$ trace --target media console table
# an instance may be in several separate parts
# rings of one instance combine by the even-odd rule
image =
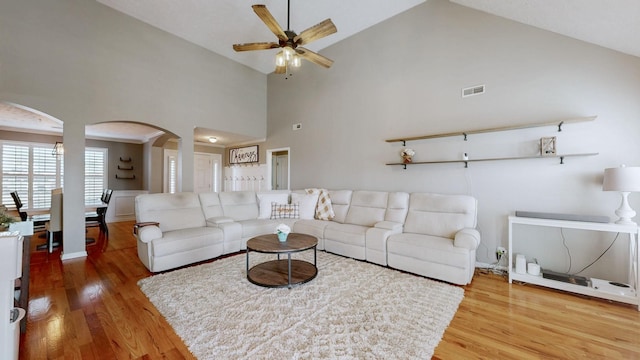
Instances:
[[[638,250],[638,225],[623,225],[619,224],[575,221],[508,216],[508,225],[509,240],[508,249],[509,273],[509,282],[518,281],[575,293],[636,305],[640,312],[639,281],[640,272],[638,266],[640,262],[640,254]],[[541,273],[538,277],[527,273],[523,274],[515,272],[514,258],[514,245],[517,245],[517,239],[514,239],[514,226],[523,225],[592,231],[618,233],[622,235],[628,235],[629,243],[629,253],[628,288],[620,287],[605,280],[592,278],[588,287],[571,283],[544,278]]]

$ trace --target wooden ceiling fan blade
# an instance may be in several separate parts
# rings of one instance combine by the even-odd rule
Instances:
[[[275,19],[266,7],[265,5],[252,5],[253,10],[258,16],[265,24],[279,39],[283,41],[287,41],[288,37],[282,28]]]
[[[327,19],[303,31],[298,35],[294,39],[294,43],[300,45],[304,45],[332,34],[337,32],[337,28],[331,20],[332,19]]]
[[[279,48],[281,46],[277,43],[273,42],[259,42],[257,43],[233,44],[233,49],[238,52],[242,51],[263,50],[271,49],[275,48]]]
[[[305,59],[326,68],[330,68],[334,61],[330,59],[319,54],[302,47],[295,48],[296,53]]]

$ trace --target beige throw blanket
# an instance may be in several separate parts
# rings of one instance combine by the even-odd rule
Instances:
[[[315,213],[315,218],[321,220],[332,220],[335,216],[332,206],[328,191],[327,189],[310,188],[305,190],[307,194],[318,194],[318,200]]]

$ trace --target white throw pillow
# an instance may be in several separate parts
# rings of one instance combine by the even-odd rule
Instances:
[[[303,194],[292,192],[291,195],[291,203],[298,203],[299,207],[300,219],[314,219],[319,194]]]
[[[271,210],[272,212],[271,203],[273,202],[281,204],[289,204],[289,194],[284,192],[282,193],[258,193],[257,195],[259,203],[259,219],[271,219]]]

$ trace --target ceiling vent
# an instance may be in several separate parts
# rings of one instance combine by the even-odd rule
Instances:
[[[475,86],[467,88],[462,89],[462,98],[471,96],[478,95],[485,93],[485,85],[477,85],[479,86]]]

